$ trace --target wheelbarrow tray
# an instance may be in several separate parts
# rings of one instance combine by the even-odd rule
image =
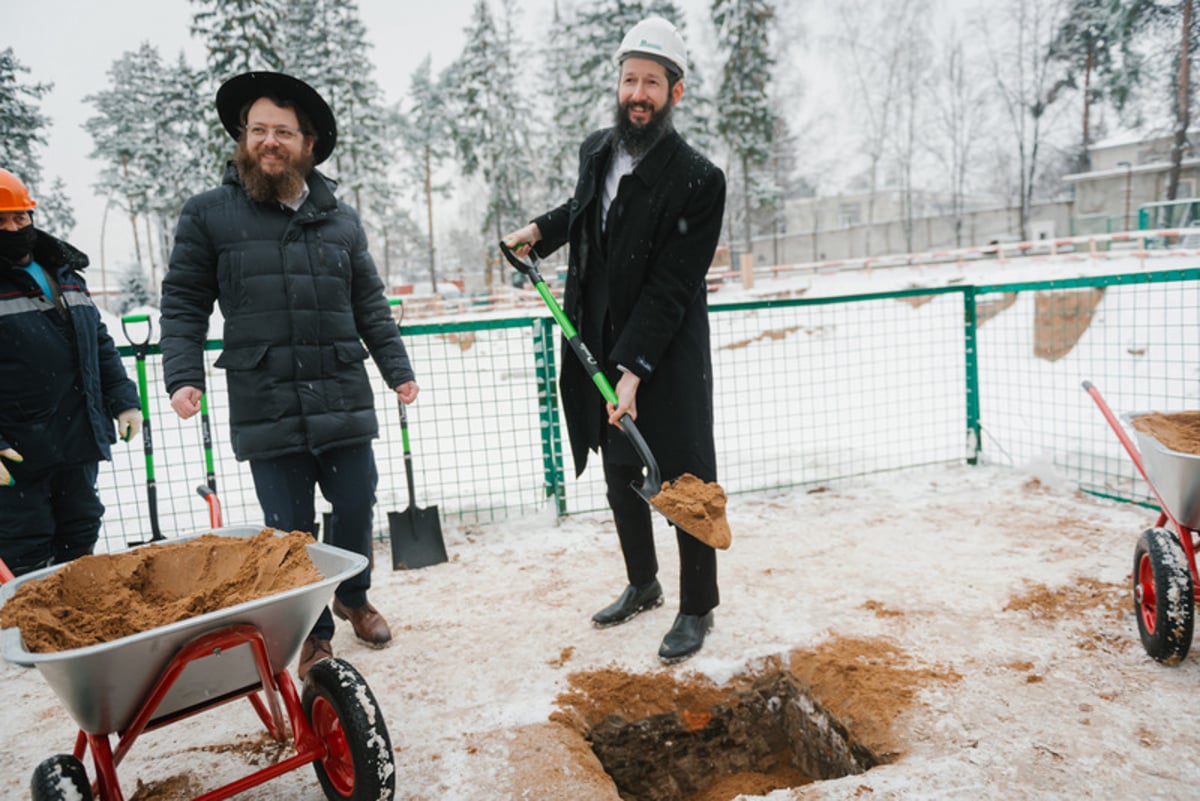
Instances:
[[[1121,415],[1121,419],[1134,434],[1142,459],[1147,479],[1173,517],[1182,525],[1191,530],[1200,530],[1200,455],[1181,452],[1169,448],[1154,437],[1135,428],[1132,421],[1138,417],[1156,412],[1129,412]]]
[[[307,544],[308,553],[322,578],[316,582],[100,644],[50,653],[28,653],[17,628],[0,629],[0,653],[9,661],[36,666],[82,731],[92,734],[108,734],[125,730],[142,706],[173,656],[193,638],[237,624],[253,624],[264,636],[272,674],[283,670],[294,658],[338,583],[364,570],[369,562],[364,556],[323,543]],[[154,720],[205,707],[255,688],[260,682],[250,645],[244,644],[188,664],[156,710]],[[0,586],[0,604],[7,601],[22,583],[52,574],[60,565],[29,573]],[[263,530],[259,526],[221,528],[171,539],[179,543],[208,533],[248,538]]]

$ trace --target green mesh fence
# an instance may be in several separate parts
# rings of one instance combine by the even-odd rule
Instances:
[[[1197,329],[1197,282],[1200,270],[1192,269],[1047,282],[978,287],[977,297],[1005,308],[978,328],[983,459],[1004,464],[1050,463],[1088,492],[1139,502],[1151,501],[1149,487],[1081,384],[1090,379],[1117,415],[1147,411],[1177,411],[1200,408],[1200,334]]]
[[[1044,460],[1089,492],[1141,502],[1149,501],[1148,487],[1080,383],[1091,379],[1118,412],[1199,408],[1200,337],[1196,321],[1198,269],[1045,282],[953,287],[830,298],[789,297],[711,307],[715,426],[720,482],[730,497],[934,464],[969,462],[1021,465]],[[553,517],[607,509],[598,458],[577,478],[565,444],[557,395],[558,331],[547,317],[526,317],[402,326],[422,391],[408,413],[417,506],[437,507],[444,522],[467,526],[543,514]],[[147,361],[160,524],[167,536],[208,526],[210,512],[195,488],[204,483],[205,457],[199,418],[181,422],[171,410],[162,384],[160,355],[152,346]],[[107,507],[102,547],[111,550],[149,537],[145,460],[139,442],[114,446],[114,463],[101,470],[101,492]],[[230,455],[223,371],[209,369],[209,398],[217,487],[226,523],[261,523],[248,467]],[[374,448],[380,475],[375,516],[376,536],[386,537],[386,512],[409,507],[396,395],[377,379],[377,407],[382,433]],[[317,520],[329,507],[317,495]],[[132,348],[122,348],[133,376]],[[209,343],[210,366],[220,344]]]

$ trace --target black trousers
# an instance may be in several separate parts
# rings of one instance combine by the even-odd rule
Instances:
[[[0,487],[0,557],[14,574],[18,575],[54,564],[61,564],[93,552],[105,509],[97,494],[98,463],[57,467],[38,478],[19,478],[15,484]]]
[[[643,466],[610,460],[608,449],[603,449],[603,464],[608,502],[612,511],[625,563],[629,583],[639,587],[657,578],[658,568],[653,532],[652,509],[629,485],[643,481]],[[676,535],[680,564],[680,612],[689,615],[704,615],[719,604],[716,551],[676,526]]]
[[[319,485],[324,496],[332,506],[330,529],[325,538],[329,544],[370,557],[372,552],[372,521],[378,475],[370,443],[327,451],[319,455],[308,453],[290,455],[274,459],[249,461],[256,491],[267,526],[286,531],[298,530],[312,533],[315,528],[315,486]],[[339,584],[335,591],[336,597],[350,609],[366,604],[371,578],[369,565],[363,571]],[[334,630],[334,620],[326,607],[311,632],[312,636],[331,640]]]

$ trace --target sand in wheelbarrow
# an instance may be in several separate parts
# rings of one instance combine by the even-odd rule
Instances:
[[[722,487],[714,482],[706,482],[688,472],[673,481],[662,483],[661,491],[652,497],[652,504],[694,537],[714,548],[727,549],[731,542],[731,534],[725,512],[727,499]]]
[[[1175,413],[1147,413],[1133,418],[1132,423],[1135,429],[1152,437],[1168,449],[1181,453],[1200,454],[1200,411],[1186,411]]]
[[[84,556],[43,578],[24,582],[0,610],[0,627],[18,627],[27,651],[34,653],[56,652],[103,643],[319,581],[321,577],[304,546],[314,541],[309,534],[296,531],[280,536],[269,528],[251,537],[232,537],[209,534],[185,541],[148,545],[124,553]]]

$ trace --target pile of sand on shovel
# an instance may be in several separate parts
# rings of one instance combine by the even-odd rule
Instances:
[[[651,499],[654,506],[689,534],[708,545],[718,549],[727,549],[731,543],[731,534],[725,511],[727,499],[722,487],[714,482],[706,482],[689,473],[685,473],[673,482],[662,482],[661,491]]]
[[[44,578],[25,581],[0,609],[0,627],[17,627],[29,653],[57,652],[103,643],[319,581],[321,577],[304,546],[314,541],[309,534],[295,531],[279,537],[273,529],[265,529],[250,538],[207,534],[190,540],[149,545],[118,554],[83,556]]]

